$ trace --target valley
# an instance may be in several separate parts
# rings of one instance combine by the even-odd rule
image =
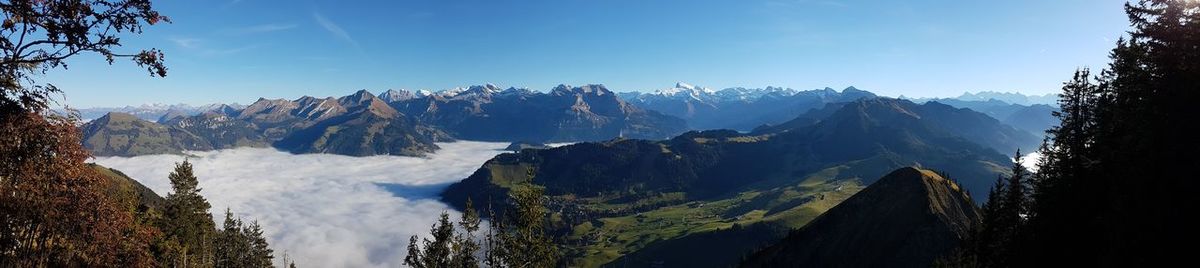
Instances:
[[[1002,1],[815,1],[799,0],[693,1],[310,1],[0,0],[0,267],[249,268],[352,267],[472,268],[635,267],[1173,267],[1195,262],[1187,245],[1200,237],[1187,215],[1199,210],[1194,176],[1200,144],[1186,126],[1199,121],[1193,104],[1200,89],[1200,0]]]
[[[504,211],[509,191],[533,183],[545,189],[551,231],[571,266],[727,266],[804,226],[896,168],[918,166],[952,174],[968,193],[986,193],[996,174],[1005,174],[1008,161],[1002,152],[1036,147],[1037,137],[977,111],[933,102],[920,103],[882,97],[853,88],[845,91],[734,90],[706,91],[692,87],[692,95],[743,92],[743,97],[709,100],[714,102],[788,97],[801,112],[766,109],[758,113],[792,118],[768,120],[751,131],[716,130],[692,131],[655,140],[633,129],[659,129],[655,123],[612,122],[598,114],[620,113],[635,116],[658,114],[651,107],[635,108],[653,95],[643,95],[629,104],[601,86],[557,87],[549,94],[489,85],[439,92],[386,91],[377,96],[363,90],[345,97],[320,99],[305,97],[294,101],[261,99],[241,109],[229,107],[193,114],[164,114],[158,123],[115,112],[84,125],[85,144],[97,151],[96,164],[120,170],[159,193],[170,191],[163,177],[171,163],[187,158],[194,162],[215,208],[229,207],[261,220],[265,227],[280,231],[271,237],[272,244],[304,256],[326,256],[335,251],[341,258],[299,260],[331,266],[386,266],[400,262],[405,254],[397,250],[406,236],[417,235],[444,210],[458,216],[465,199]],[[546,109],[565,109],[574,120],[595,120],[584,128],[543,120]],[[680,251],[681,246],[718,249],[698,256]],[[335,247],[366,248],[367,255],[344,254]],[[546,104],[557,96],[575,96],[576,103]],[[538,125],[532,128],[486,126],[516,122]],[[718,122],[711,118],[706,121],[671,119],[665,122]],[[568,137],[591,142],[562,143]],[[516,132],[478,131],[486,129],[503,129]],[[468,111],[452,116],[446,111]],[[743,122],[730,116],[725,122]],[[729,109],[755,109],[752,105]],[[971,102],[940,101],[963,105]],[[471,141],[463,137],[497,142]]]

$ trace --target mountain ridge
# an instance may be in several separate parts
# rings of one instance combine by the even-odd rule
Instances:
[[[801,228],[793,231],[784,239],[750,256],[742,263],[742,267],[812,266],[826,267],[928,267],[938,258],[950,252],[970,234],[980,220],[980,212],[970,197],[954,182],[930,170],[906,167],[894,171],[839,204]]]
[[[691,131],[667,140],[614,139],[609,141],[581,143],[542,150],[526,150],[498,155],[461,182],[450,185],[442,194],[443,201],[461,208],[468,198],[478,203],[504,204],[508,191],[529,181],[543,187],[562,232],[572,234],[567,239],[576,245],[573,261],[582,266],[615,265],[627,262],[648,265],[658,262],[684,264],[735,265],[740,256],[754,249],[753,245],[782,237],[777,228],[797,228],[860,189],[898,168],[909,166],[943,170],[958,177],[965,192],[986,194],[997,174],[1004,174],[1009,158],[993,149],[970,141],[953,128],[944,128],[932,118],[915,113],[912,102],[892,99],[868,99],[845,104],[811,124],[773,133],[741,133],[730,130]],[[702,257],[650,246],[669,243],[700,234],[692,244],[715,239],[755,239],[722,245],[731,247],[722,252],[707,252]],[[597,254],[611,250],[622,250],[622,254]],[[929,109],[933,112],[953,112],[958,110]],[[619,232],[615,237],[602,233]],[[966,117],[972,120],[984,120],[979,117]],[[727,232],[742,233],[736,237]],[[745,229],[732,229],[735,224]]]

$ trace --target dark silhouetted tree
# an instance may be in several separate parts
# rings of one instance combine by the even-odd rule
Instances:
[[[1040,152],[1043,156],[1033,177],[1032,201],[1028,205],[1028,218],[1019,252],[1008,260],[1014,266],[1065,266],[1082,267],[1165,266],[1189,261],[1190,251],[1187,246],[1198,238],[1195,221],[1181,220],[1197,210],[1195,168],[1200,165],[1200,142],[1189,128],[1200,122],[1194,107],[1200,87],[1200,1],[1176,0],[1143,0],[1126,4],[1125,9],[1132,27],[1128,38],[1121,38],[1110,54],[1111,62],[1098,76],[1082,68],[1064,85],[1059,102],[1062,111],[1055,113],[1062,123],[1049,131],[1047,140]]]

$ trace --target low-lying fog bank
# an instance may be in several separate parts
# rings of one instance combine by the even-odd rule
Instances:
[[[226,206],[246,220],[258,220],[264,227],[277,256],[282,256],[284,249],[304,267],[398,267],[402,262],[410,235],[425,234],[442,211],[450,211],[452,218],[457,219],[458,213],[439,201],[437,195],[445,186],[468,176],[488,159],[503,152],[508,143],[459,141],[452,143],[440,143],[441,150],[424,158],[389,156],[356,157],[322,154],[295,155],[273,149],[245,148],[191,153],[191,156],[161,155],[130,157],[102,157],[95,159],[96,163],[122,171],[164,197],[171,190],[167,176],[173,169],[175,163],[187,158],[193,163],[203,194],[213,206],[212,212],[220,225]]]

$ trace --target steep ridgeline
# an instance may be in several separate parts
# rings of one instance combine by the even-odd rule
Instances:
[[[934,260],[950,252],[967,236],[980,220],[980,214],[969,196],[955,183],[929,170],[907,167],[892,172],[826,212],[803,227],[790,233],[786,238],[750,256],[742,263],[742,267],[930,267]]]
[[[211,143],[196,135],[183,129],[165,126],[138,118],[126,113],[111,112],[106,115],[86,123],[82,128],[84,146],[99,156],[131,156],[149,154],[178,154],[185,150],[210,150],[214,148]]]
[[[927,99],[925,100],[912,100],[918,103],[927,103],[936,102],[960,108],[966,108],[986,114],[1006,124],[1028,132],[1036,136],[1040,137],[1044,135],[1046,130],[1059,124],[1059,120],[1053,116],[1053,112],[1058,111],[1057,107],[1045,104],[1033,104],[1029,105],[1015,104],[995,99],[985,100],[937,99]]]
[[[998,174],[1003,174],[1010,160],[994,150],[971,142],[959,128],[944,124],[943,116],[924,115],[914,110],[921,107],[906,101],[890,99],[870,99],[813,111],[811,123],[764,133],[743,134],[731,131],[690,132],[665,141],[619,140],[597,143],[584,143],[542,150],[525,150],[495,157],[466,179],[447,188],[442,200],[461,207],[468,198],[480,203],[504,204],[508,190],[530,180],[545,187],[559,232],[568,236],[565,244],[576,266],[620,265],[721,266],[737,265],[740,258],[763,244],[782,238],[788,229],[801,226],[890,171],[911,165],[952,173],[971,193],[985,194]],[[983,120],[987,117],[962,117],[966,120]],[[692,251],[697,248],[713,248],[722,250]],[[959,111],[955,109],[928,109],[932,111]]]
[[[298,153],[328,153],[358,156],[365,156],[381,154],[404,155],[419,155],[439,149],[433,142],[450,140],[449,136],[437,129],[418,123],[412,118],[404,115],[389,106],[382,100],[364,91],[338,99],[336,108],[322,114],[317,110],[309,116],[325,119],[309,126],[301,127],[290,135],[275,143],[276,147]]]
[[[184,104],[167,105],[163,104],[152,104],[136,106],[114,107],[98,107],[77,109],[73,109],[83,121],[89,121],[97,119],[111,112],[115,112],[129,114],[144,120],[153,121],[158,120],[160,123],[166,119],[171,119],[181,116],[191,116],[206,112],[217,112],[227,110],[239,110],[245,106],[234,103],[235,104],[211,104],[196,106]],[[71,112],[64,109],[56,109],[56,113],[65,114]]]
[[[653,139],[663,139],[686,131],[686,124],[680,119],[630,105],[602,85],[589,85],[578,87],[559,85],[547,93],[515,88],[501,89],[491,84],[440,92],[392,90],[383,93],[379,96],[401,112],[414,116],[422,122],[440,127],[460,139],[495,141],[565,142],[606,140],[618,137]]]
[[[1059,98],[1058,94],[1052,93],[1041,95],[1027,95],[1016,92],[1005,92],[983,91],[975,93],[965,92],[961,95],[952,99],[967,101],[983,101],[998,100],[1007,103],[1029,106],[1041,104],[1044,105],[1056,105]]]
[[[120,171],[95,164],[87,164],[94,170],[101,175],[108,179],[109,188],[105,191],[110,197],[122,202],[127,201],[139,211],[143,212],[149,210],[163,211],[166,202],[165,199],[157,194],[152,190],[135,180],[129,177]]]
[[[875,94],[849,87],[840,92],[829,88],[805,91],[772,87],[762,89],[728,88],[719,91],[678,82],[673,88],[660,90],[652,93],[624,95],[628,101],[637,106],[685,119],[692,129],[724,129],[747,130],[766,124],[777,124],[794,118],[805,113],[811,109],[820,108],[828,103],[848,102],[863,98],[874,98]]]
[[[775,126],[765,125],[755,129],[752,133],[763,134],[783,132],[815,124],[823,120],[829,120],[847,116],[856,116],[866,114],[880,114],[869,109],[891,109],[901,111],[899,121],[892,118],[867,118],[874,123],[897,128],[899,124],[907,124],[911,123],[922,124],[927,128],[938,128],[940,132],[951,133],[972,142],[990,147],[1001,153],[1010,154],[1019,149],[1030,153],[1039,146],[1041,141],[1040,137],[1005,124],[985,114],[966,108],[957,108],[937,102],[929,102],[918,104],[905,100],[880,98],[848,103],[833,103],[784,123]],[[852,106],[855,112],[845,109],[847,105]],[[914,119],[921,119],[918,123]]]
[[[380,99],[365,90],[346,97],[321,99],[307,96],[296,100],[273,100],[261,99],[241,110],[222,108],[192,116],[164,117],[160,124],[117,113],[113,113],[84,125],[85,145],[97,155],[104,156],[110,155],[127,156],[149,154],[177,154],[187,150],[206,150],[232,148],[245,146],[258,147],[272,146],[296,153],[328,153],[359,156],[381,154],[404,155],[422,155],[436,150],[435,141],[449,140],[448,136],[436,129],[419,123],[390,107]]]

